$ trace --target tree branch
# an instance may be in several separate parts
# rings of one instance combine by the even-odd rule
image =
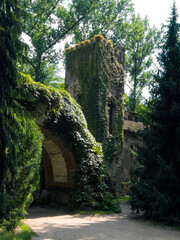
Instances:
[[[88,8],[86,13],[81,17],[72,25],[64,32],[57,37],[47,48],[45,52],[46,52],[50,49],[57,43],[58,43],[60,39],[61,39],[66,35],[75,27],[80,23],[81,20],[82,22],[83,17],[84,19],[86,15],[93,11],[94,8],[91,9],[93,3],[97,2],[99,0],[93,1],[95,0],[92,0],[91,3],[90,7]]]
[[[49,12],[45,17],[48,18],[49,18],[49,17],[57,6],[57,4],[58,4],[60,0],[57,0],[54,5],[55,6],[52,6],[51,10]],[[39,20],[39,18],[40,20],[43,15],[44,14],[46,13],[42,12],[41,12],[40,16],[38,18],[32,27],[31,27],[30,31],[32,31],[35,27]]]
[[[34,66],[33,63],[30,61],[32,60],[29,60],[26,56],[22,54],[22,58],[24,58],[24,60],[30,64],[33,68],[35,68],[35,64]]]

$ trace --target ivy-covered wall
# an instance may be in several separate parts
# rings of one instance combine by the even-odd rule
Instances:
[[[123,147],[123,108],[124,86],[125,67],[124,65],[125,53],[123,48],[116,46],[110,41],[100,35],[96,35],[91,39],[78,44],[73,47],[66,49],[66,69],[65,88],[76,100],[81,105],[88,124],[88,127],[98,142],[103,143],[103,147],[106,164],[110,170],[110,175],[115,178],[115,172],[111,170],[113,163],[119,159],[118,163],[113,167],[117,169],[117,165],[121,164],[121,158]]]
[[[21,80],[19,86],[26,92],[25,96],[29,95],[29,99],[23,101],[23,105],[29,110],[31,114],[35,117],[36,121],[43,131],[43,133],[50,132],[56,139],[60,139],[61,143],[68,151],[72,153],[75,163],[75,172],[72,189],[71,205],[75,208],[85,208],[110,209],[119,210],[118,206],[113,202],[113,195],[109,193],[109,188],[106,184],[108,181],[108,176],[103,161],[103,156],[101,144],[97,143],[87,127],[87,123],[80,106],[75,101],[64,89],[56,90],[51,87],[47,87],[40,83],[33,82],[31,78],[27,76],[21,75]]]

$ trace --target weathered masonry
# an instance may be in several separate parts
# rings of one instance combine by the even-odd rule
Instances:
[[[66,69],[65,88],[77,102],[81,105],[87,121],[88,127],[95,137],[97,141],[103,143],[103,148],[105,156],[105,161],[109,174],[110,174],[112,183],[115,187],[116,192],[121,192],[121,178],[123,170],[123,160],[122,156],[123,146],[123,105],[124,89],[125,67],[125,52],[123,48],[115,45],[110,41],[101,36],[100,34],[89,40],[85,41],[78,44],[74,47],[66,49]]]
[[[77,208],[82,206],[87,207],[93,207],[95,203],[99,207],[103,203],[104,199],[108,198],[108,189],[106,183],[108,180],[106,176],[102,156],[102,149],[101,144],[97,143],[88,129],[86,120],[80,106],[70,96],[65,90],[56,90],[50,87],[47,87],[40,83],[35,82],[28,76],[22,74],[20,85],[32,96],[26,100],[23,100],[23,105],[31,114],[36,121],[44,135],[42,160],[42,164],[44,167],[44,190],[41,198],[45,203],[62,204],[67,204],[71,198],[71,204],[74,204]]]
[[[142,144],[142,143],[138,137],[139,135],[138,133],[144,129],[142,122],[138,122],[138,116],[136,113],[128,111],[125,111],[124,114],[124,137],[123,156],[123,166],[122,185],[122,191],[123,193],[127,193],[129,192],[129,188],[128,186],[129,184],[131,171],[135,168],[135,159],[136,153],[135,155],[137,148],[137,144]]]

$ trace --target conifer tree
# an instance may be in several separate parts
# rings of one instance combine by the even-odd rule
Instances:
[[[12,92],[16,85],[16,62],[18,49],[20,45],[19,38],[20,33],[20,29],[18,19],[18,9],[16,0],[11,0],[7,1],[5,0],[1,0],[0,3],[0,195],[3,191],[4,181],[6,177],[7,172],[13,173],[16,159],[15,148],[13,142],[15,137],[13,132],[7,121],[7,115],[11,116],[10,115],[11,110],[10,109],[13,100],[11,96],[12,96]]]
[[[0,3],[0,228],[11,230],[16,228],[19,222],[25,215],[25,208],[29,205],[32,200],[32,193],[38,188],[39,180],[39,173],[41,154],[42,140],[42,136],[36,124],[27,112],[22,107],[18,101],[23,99],[27,95],[26,91],[22,93],[23,89],[17,84],[17,59],[21,50],[23,49],[23,46],[19,39],[21,33],[20,22],[19,23],[20,12],[17,0],[1,0]]]
[[[131,200],[132,208],[136,208],[145,212],[146,216],[153,219],[165,221],[169,224],[180,223],[180,170],[180,50],[179,25],[177,22],[177,10],[174,2],[171,15],[167,29],[165,44],[164,44],[159,58],[160,68],[159,72],[156,77],[156,87],[154,90],[154,94],[155,98],[153,99],[152,112],[150,118],[150,122],[148,126],[144,131],[143,136],[144,145],[139,149],[138,162],[138,166],[132,176],[132,184],[131,188],[132,194]]]

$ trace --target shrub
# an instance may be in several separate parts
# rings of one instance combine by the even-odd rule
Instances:
[[[37,125],[27,112],[22,109],[14,108],[11,113],[11,117],[7,115],[7,122],[12,128],[16,136],[16,139],[14,143],[17,156],[17,166],[16,171],[14,176],[12,178],[12,174],[8,173],[4,185],[4,190],[0,192],[0,216],[1,218],[0,223],[5,229],[10,230],[14,229],[22,218],[27,214],[25,210],[33,200],[32,194],[38,188],[39,184],[39,176],[42,146],[42,136]],[[15,119],[15,122],[12,117],[12,115]]]

